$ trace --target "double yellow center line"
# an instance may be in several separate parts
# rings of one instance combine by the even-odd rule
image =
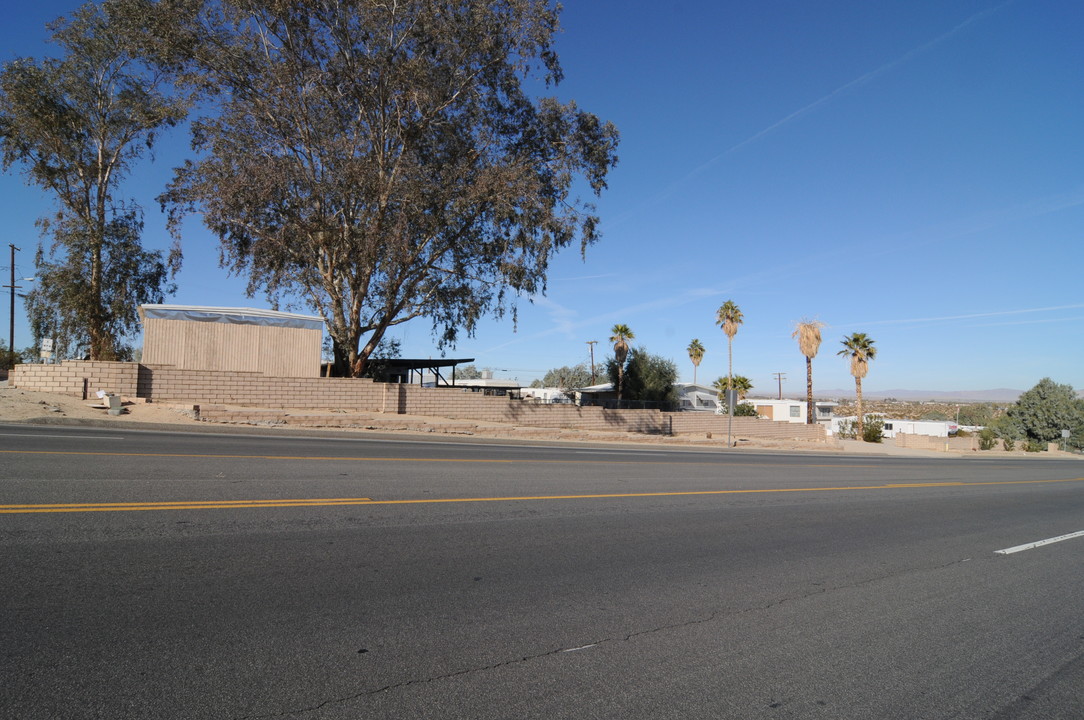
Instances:
[[[0,514],[67,513],[174,510],[245,509],[432,504],[612,499],[704,496],[750,494],[832,492],[1002,485],[1069,483],[1084,482],[1084,478],[973,482],[939,482],[804,488],[775,488],[619,493],[519,496],[375,500],[371,498],[329,498],[262,500],[225,500],[104,503],[18,504],[0,505]]]

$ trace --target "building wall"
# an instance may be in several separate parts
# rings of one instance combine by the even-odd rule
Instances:
[[[807,403],[803,400],[751,400],[760,415],[777,422],[785,422],[797,424],[806,424],[807,412]],[[791,415],[791,409],[796,407],[798,413],[795,417]]]
[[[144,364],[67,361],[58,365],[18,365],[14,374],[14,387],[80,396],[85,388],[91,393],[100,390],[162,402],[208,405],[230,405],[272,409],[339,410],[430,416],[537,427],[579,429],[658,434],[710,433],[726,437],[728,417],[704,413],[663,413],[657,410],[614,410],[597,407],[540,404],[503,397],[492,397],[453,386],[429,388],[415,385],[375,383],[370,379],[269,377],[257,372],[198,371]],[[824,426],[780,423],[745,417],[733,419],[733,435],[825,442]]]
[[[144,322],[143,363],[150,365],[169,365],[182,369],[257,372],[274,377],[319,377],[322,330],[242,324],[146,318]]]

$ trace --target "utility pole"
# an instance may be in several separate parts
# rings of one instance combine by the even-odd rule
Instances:
[[[6,286],[11,290],[10,300],[9,347],[9,362],[14,366],[14,335],[16,290],[22,287],[15,284],[15,254],[19,249],[13,244],[8,244],[11,250],[10,285]]]
[[[594,355],[594,345],[599,341],[595,340],[590,341],[586,341],[590,348],[591,375],[592,381],[592,385],[596,384],[596,377]]]
[[[782,372],[777,372],[772,374],[774,375],[778,381],[778,399],[782,400],[782,382],[786,377],[786,373]]]

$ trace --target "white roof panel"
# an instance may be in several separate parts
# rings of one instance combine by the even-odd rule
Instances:
[[[196,322],[219,322],[226,323],[301,328],[308,329],[323,329],[324,320],[320,317],[253,308],[216,307],[156,304],[146,304],[139,307],[140,317],[144,320],[148,318],[191,321]]]

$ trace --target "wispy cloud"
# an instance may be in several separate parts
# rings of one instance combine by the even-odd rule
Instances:
[[[603,274],[588,275],[582,276],[566,277],[551,279],[551,284],[559,284],[611,278],[620,276],[616,273],[605,273]]]
[[[723,295],[727,291],[704,288],[695,288],[676,294],[666,294],[650,300],[609,310],[587,317],[579,318],[577,312],[564,307],[546,298],[535,298],[535,304],[548,310],[555,325],[545,330],[516,338],[492,347],[486,348],[483,352],[491,352],[522,343],[559,335],[574,337],[576,332],[589,329],[597,333],[600,328],[608,330],[609,325],[616,322],[630,322],[630,319],[654,311],[676,308],[715,295]]]
[[[555,334],[561,334],[571,337],[578,326],[577,322],[578,312],[572,309],[555,302],[544,296],[537,296],[531,299],[535,305],[547,311],[554,326],[548,332]]]
[[[772,268],[770,276],[777,279],[819,273],[824,268],[831,272],[833,262],[843,261],[853,257],[858,249],[866,261],[902,253],[914,254],[916,249],[950,243],[1000,227],[1084,205],[1084,185],[1069,191],[998,208],[994,210],[960,217],[949,221],[849,243],[837,243],[831,246],[819,246],[815,252]],[[757,277],[751,275],[743,278],[744,285]]]

